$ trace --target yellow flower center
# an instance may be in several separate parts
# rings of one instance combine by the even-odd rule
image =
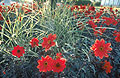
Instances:
[[[108,66],[105,66],[106,69]]]
[[[102,47],[100,47],[99,50],[103,51],[104,48]]]
[[[106,22],[111,22],[108,20],[106,20]]]
[[[48,44],[51,44],[51,40],[48,40]]]
[[[61,58],[58,56],[56,56],[56,59]]]

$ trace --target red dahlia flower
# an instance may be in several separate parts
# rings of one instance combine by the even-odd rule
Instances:
[[[100,28],[99,30],[99,34],[102,35],[106,30],[106,28]],[[99,26],[102,27],[102,26],[103,25]]]
[[[109,43],[105,44],[105,40],[103,39],[100,40],[100,42],[97,38],[95,42],[92,46],[91,49],[92,51],[93,49],[95,56],[99,56],[101,60],[103,57],[103,56],[108,57],[108,54],[106,54],[111,52],[107,52],[112,50],[112,48],[110,48],[111,44],[112,43]]]
[[[75,7],[71,7],[71,12],[74,11]]]
[[[86,9],[86,5],[80,5],[80,9],[84,9],[82,10]]]
[[[2,3],[2,5],[5,5],[5,3]]]
[[[0,12],[2,12],[2,6],[0,4]]]
[[[94,6],[90,6],[88,9],[88,11],[95,11],[95,7]]]
[[[120,34],[119,32],[116,36],[118,37],[115,38],[116,42],[120,42]]]
[[[39,65],[36,67],[38,68],[40,72],[45,72],[53,70],[52,69],[52,67],[51,67],[53,63],[53,59],[47,55],[44,59],[43,55],[41,58],[43,59],[37,61]]]
[[[0,14],[0,21],[4,20],[3,19],[3,18]]]
[[[54,35],[50,34],[49,34],[47,39],[47,37],[43,37],[43,43],[41,44],[44,49],[45,47],[45,51],[46,53],[48,49],[49,51],[49,48],[56,45],[55,42],[53,42],[56,38],[56,34],[52,34]]]
[[[111,23],[112,25],[112,19],[107,17],[103,17],[102,19],[105,19],[104,23],[109,26]]]
[[[120,33],[120,32],[118,32],[116,30],[113,32],[113,36],[117,36],[117,34]]]
[[[94,34],[97,38],[98,31],[99,30],[94,30]]]
[[[113,68],[110,64],[110,62],[107,62],[105,59],[105,63],[103,67],[102,67],[106,72],[107,74],[110,73],[112,68]]]
[[[39,43],[38,45],[39,40],[37,38],[33,38],[30,43],[31,43],[32,48],[36,46],[39,46]]]
[[[106,28],[101,28],[99,29],[100,33],[98,34],[102,35],[106,30]]]
[[[32,11],[33,10],[27,9],[26,8],[25,14],[31,13]]]
[[[93,30],[96,30],[94,29],[98,26],[96,25],[95,24],[91,19],[90,21],[89,19],[88,24],[92,26]]]
[[[3,70],[3,74],[6,74],[5,70],[4,72]]]
[[[53,65],[52,66],[53,72],[62,72],[66,66],[65,63],[66,63],[66,59],[62,58],[58,59],[57,59],[53,61]]]
[[[2,15],[0,13],[0,19],[2,22],[3,18]]]
[[[77,24],[81,31],[84,27],[84,26],[82,22],[78,21]]]
[[[99,18],[102,14],[103,13],[97,12],[96,11],[96,15],[95,18]]]
[[[112,24],[116,26],[118,23],[114,18],[112,21]]]
[[[115,12],[118,12],[118,9],[116,9]]]
[[[90,18],[90,19],[94,19],[91,15]]]
[[[2,27],[0,25],[0,30],[2,30]]]
[[[25,52],[24,47],[21,47],[18,45],[15,47],[14,48],[12,51],[12,55],[17,56],[19,59],[22,55],[23,57],[23,55]]]
[[[77,5],[72,6],[76,8],[74,9],[77,9],[79,12],[79,8],[78,5]]]

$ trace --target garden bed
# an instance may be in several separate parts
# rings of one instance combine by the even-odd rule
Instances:
[[[120,58],[119,60],[120,54],[120,18],[119,19],[120,10],[116,8],[108,7],[101,7],[97,8],[88,4],[89,5],[71,5],[67,4],[57,5],[52,11],[49,4],[46,8],[42,3],[38,4],[36,3],[29,5],[24,4],[21,6],[17,3],[10,6],[0,6],[0,13],[1,11],[0,20],[0,73],[0,77],[5,78],[88,78],[120,78]]]

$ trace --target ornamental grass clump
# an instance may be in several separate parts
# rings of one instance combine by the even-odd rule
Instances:
[[[98,8],[90,4],[86,5],[75,5],[72,3],[67,4],[67,2],[56,5],[55,9],[49,5],[45,5],[45,3],[38,3],[40,4],[34,3],[23,3],[20,5],[19,3],[15,3],[8,6],[0,5],[0,61],[0,77],[5,78],[60,78],[64,77],[66,78],[70,77],[71,78],[82,78],[86,77],[95,78],[108,78],[110,77],[115,78],[119,78],[120,71],[118,70],[119,64],[119,59],[120,55],[119,54],[120,50],[119,48],[120,36],[119,31],[120,33],[119,26],[120,22],[119,13],[119,9],[108,7],[102,7]]]

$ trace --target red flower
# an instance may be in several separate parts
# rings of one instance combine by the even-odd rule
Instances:
[[[95,11],[95,7],[94,6],[90,6],[88,10],[89,11]]]
[[[78,21],[77,24],[81,31],[84,27],[84,26],[82,22]]]
[[[8,20],[6,21],[8,25],[10,25],[10,21]]]
[[[0,30],[2,30],[2,27],[0,25]]]
[[[97,38],[98,31],[99,30],[94,30],[94,34]]]
[[[58,59],[57,59],[53,61],[53,65],[52,66],[53,72],[62,72],[66,66],[65,63],[66,63],[66,59],[62,58]]]
[[[100,10],[100,11],[104,11],[105,8],[101,7]]]
[[[90,23],[88,24],[92,26],[93,30],[96,30],[94,29],[98,26],[96,25],[95,24],[92,20],[91,20],[90,19],[88,23]]]
[[[90,19],[94,19],[91,15],[90,18]]]
[[[113,12],[114,12],[112,7],[110,7],[110,11]]]
[[[5,5],[5,3],[2,3],[2,5]]]
[[[101,28],[98,30],[94,30],[94,34],[97,38],[97,34],[98,34],[102,35],[106,30],[106,28]]]
[[[0,4],[0,11],[2,14],[2,6]],[[0,15],[0,20],[3,20],[3,18],[1,14]]]
[[[118,23],[114,18],[112,21],[112,24],[116,26]]]
[[[100,28],[99,30],[99,34],[102,35],[106,30],[106,28]],[[102,27],[102,26],[103,25],[99,26]]]
[[[84,9],[82,10],[86,9],[86,5],[82,6],[84,5],[80,5],[80,9]]]
[[[112,68],[113,68],[110,64],[110,62],[107,62],[105,59],[105,63],[103,67],[102,67],[106,72],[107,74],[110,73]]]
[[[3,74],[6,74],[5,70],[4,72],[3,70]]]
[[[106,28],[101,28],[99,29],[100,33],[99,34],[101,35],[105,32]]]
[[[0,19],[2,22],[3,18],[0,14]]]
[[[32,11],[33,10],[27,9],[26,8],[25,14],[31,13]]]
[[[71,13],[75,8],[76,7],[71,7]]]
[[[0,4],[0,12],[2,12],[2,6]]]
[[[17,56],[19,59],[22,55],[23,57],[24,52],[25,54],[24,47],[21,47],[18,45],[15,47],[14,48],[12,51],[12,55]]]
[[[117,36],[118,33],[120,33],[115,30],[113,33],[113,36]]]
[[[118,12],[118,9],[116,9],[115,12]]]
[[[49,34],[47,39],[47,37],[43,37],[43,43],[41,44],[43,48],[45,48],[46,53],[47,51],[48,49],[49,51],[49,48],[56,45],[55,42],[53,42],[56,38],[56,34],[52,34],[54,35],[50,34]]]
[[[57,53],[56,55],[56,59],[62,58],[62,53]]]
[[[52,67],[51,67],[53,63],[53,59],[47,55],[44,59],[43,55],[41,58],[43,59],[37,61],[39,65],[36,67],[38,68],[40,72],[45,72],[53,70],[52,69]]]
[[[16,3],[16,8],[19,9],[20,7],[19,3]]]
[[[108,57],[108,54],[106,53],[111,53],[107,51],[110,51],[113,49],[111,47],[110,49],[111,43],[109,43],[105,44],[105,40],[103,39],[102,38],[100,42],[97,38],[95,42],[92,46],[91,49],[92,50],[93,50],[96,57],[99,56],[101,60],[103,57],[103,56]]]
[[[76,8],[75,9],[79,10],[78,5],[77,5],[72,6]]]
[[[99,18],[102,14],[103,13],[97,12],[95,18]]]
[[[33,38],[30,43],[31,43],[32,48],[36,46],[39,46],[39,43],[38,45],[39,40],[37,38]]]
[[[104,23],[109,26],[111,23],[112,25],[112,19],[107,17],[103,17],[102,19],[105,19]]]
[[[120,42],[120,32],[119,33],[118,32],[116,36],[118,37],[115,38],[116,42]]]

